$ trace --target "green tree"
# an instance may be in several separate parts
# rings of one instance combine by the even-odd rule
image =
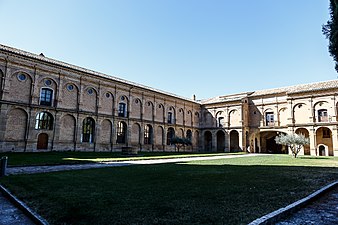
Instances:
[[[186,146],[190,145],[192,144],[190,139],[186,138],[179,137],[175,136],[177,137],[172,138],[171,143],[174,144],[178,151],[179,153],[180,148]]]
[[[285,135],[283,134],[281,134],[275,138],[276,143],[279,144],[283,145],[288,146],[291,151],[293,156],[296,158],[301,149],[304,145],[309,145],[309,139],[302,135],[293,134],[289,134]]]
[[[335,68],[338,73],[338,7],[337,9],[338,0],[330,0],[330,10],[329,8],[330,14],[330,19],[326,24],[322,26],[322,31],[323,33],[329,41],[329,45],[328,47],[330,55],[333,57],[335,64]]]

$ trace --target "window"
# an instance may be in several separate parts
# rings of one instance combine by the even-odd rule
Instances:
[[[28,78],[27,77],[25,74],[21,73],[19,73],[17,77],[19,81],[24,81]]]
[[[122,117],[126,117],[126,104],[124,103],[119,103],[118,114],[118,116]]]
[[[267,112],[266,115],[266,126],[274,126],[274,116],[273,112]]]
[[[82,142],[86,142],[93,143],[94,139],[95,122],[93,118],[88,117],[83,120],[83,121]]]
[[[122,144],[126,142],[126,135],[127,125],[123,122],[118,122],[117,127],[117,141],[115,142]]]
[[[318,122],[328,122],[328,118],[327,109],[322,109],[318,110]]]
[[[147,125],[145,126],[144,135],[144,144],[152,144],[152,135],[153,137],[152,127],[151,125]]]
[[[52,82],[50,79],[45,79],[44,83],[45,83],[46,86],[51,86]]]
[[[168,119],[167,117],[168,124],[172,124],[173,122],[173,121],[172,118],[173,120],[172,115],[173,115],[172,112],[168,112]]]
[[[53,128],[53,117],[50,113],[46,112],[42,112],[38,114],[37,113],[36,120],[35,129],[41,129],[52,130]]]
[[[40,98],[40,105],[48,106],[52,106],[53,90],[47,88],[43,88],[41,89]]]
[[[89,88],[87,91],[87,92],[89,95],[93,95],[94,91],[94,89],[93,88]]]
[[[169,128],[167,134],[167,145],[171,145],[172,144],[172,140],[175,136],[175,130],[173,128]]]
[[[74,89],[74,85],[72,84],[68,84],[67,87],[68,92],[69,91],[73,91]]]
[[[326,138],[330,138],[330,130],[327,128],[323,128],[323,136],[321,137]]]
[[[224,117],[219,117],[218,120],[218,127],[223,127]]]

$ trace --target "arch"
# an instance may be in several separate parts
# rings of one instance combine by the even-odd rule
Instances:
[[[320,145],[318,145],[318,155],[321,156],[327,156],[328,154],[327,155],[328,150],[328,146],[326,146],[322,144]]]
[[[230,152],[236,152],[240,150],[239,141],[239,135],[238,131],[234,130],[233,129],[230,133]]]
[[[44,111],[37,114],[36,117],[35,129],[39,130],[42,129],[47,130],[51,130],[53,129],[53,125],[54,119],[51,113],[47,112]]]
[[[307,138],[309,138],[309,131],[305,128],[299,128],[297,129],[296,129],[295,133],[298,135],[302,135]],[[303,147],[304,155],[310,155],[310,147],[311,146],[307,145]]]
[[[318,146],[323,145],[327,146],[327,152],[326,156],[333,156],[333,145],[332,136],[332,132],[329,128],[325,127],[321,127],[316,130],[316,136],[317,150],[316,155],[319,155],[318,148]]]
[[[204,123],[206,127],[212,127],[213,125],[213,117],[211,113],[212,112],[206,111],[204,113]]]
[[[63,101],[59,102],[58,101],[58,106],[68,109],[77,109],[78,107],[79,89],[77,85],[73,83],[69,82],[63,86],[62,97]]]
[[[150,101],[148,101],[144,106],[144,114],[143,116],[145,120],[152,121],[154,117],[154,104]]]
[[[158,122],[164,122],[165,110],[164,105],[162,104],[158,104],[158,106],[156,108],[156,116],[155,120]]]
[[[204,150],[207,151],[212,151],[212,133],[209,131],[205,131],[204,134]]]
[[[175,136],[175,132],[174,128],[170,127],[169,127],[167,131],[167,143],[166,141],[167,145],[171,145],[172,144],[172,140]]]
[[[186,122],[187,127],[188,126],[192,126],[193,125],[192,120],[193,122],[193,116],[191,110],[189,110],[187,111]]]
[[[293,108],[293,120],[295,124],[301,124],[310,122],[309,119],[310,115],[308,111],[307,105],[304,103],[297,103]]]
[[[116,131],[117,136],[116,143],[119,144],[125,144],[127,141],[127,124],[125,122],[121,121],[120,120],[117,124],[117,133]]]
[[[97,91],[94,87],[90,86],[89,86],[84,89],[84,93],[82,93],[83,99],[83,104],[82,106],[85,111],[94,112],[96,112],[97,108]]]
[[[200,136],[199,138],[200,134],[198,130],[196,130],[193,134],[193,136],[192,145],[197,147],[198,149],[200,146]]]
[[[164,130],[162,126],[158,126],[157,128],[155,140],[156,145],[162,146],[163,144],[164,146]]]
[[[181,128],[179,129],[180,133],[179,136],[183,138],[185,137],[185,134],[183,129]]]
[[[23,141],[25,138],[27,122],[28,115],[26,111],[20,108],[14,108],[8,112],[7,117],[6,125],[5,140],[10,141]]]
[[[176,124],[181,125],[185,124],[184,123],[184,119],[185,115],[183,107],[182,109],[181,107],[178,111],[176,119]]]
[[[200,123],[200,114],[197,112],[194,113],[193,123],[197,125],[201,124]]]
[[[4,75],[1,69],[0,70],[0,94],[3,90],[2,84]]]
[[[167,116],[167,123],[170,124],[175,124],[176,118],[176,112],[174,107],[173,106],[169,106],[171,107],[168,107]]]
[[[74,116],[67,114],[62,117],[60,123],[60,134],[59,139],[62,141],[74,141],[75,139],[75,134],[76,120],[74,117]]]
[[[278,115],[279,126],[287,126],[288,122],[288,116],[287,109],[288,108],[284,107],[280,109],[279,108]]]
[[[101,103],[100,112],[101,112],[108,115],[113,115],[114,111],[114,107],[115,101],[114,95],[109,91],[104,91],[101,97]]]
[[[95,121],[94,119],[90,117],[86,117],[83,121],[82,126],[82,138],[81,136],[82,142],[92,143],[94,142],[95,132]]]
[[[105,119],[101,122],[100,137],[100,142],[106,144],[111,143],[112,129],[112,122],[110,120],[106,119]]]
[[[27,73],[23,72],[17,72],[11,75],[10,86],[7,100],[12,100],[16,102],[25,103],[30,103],[32,82],[33,81],[32,77]],[[22,76],[24,79],[19,78]]]
[[[231,127],[238,126],[242,125],[240,124],[241,122],[241,120],[239,111],[236,109],[234,109],[230,111],[229,112],[228,116],[229,120],[228,118],[229,126]]]
[[[132,111],[131,114],[133,118],[136,118],[141,119],[142,109],[142,102],[139,98],[135,98],[132,102],[132,105],[130,110]]]
[[[150,124],[146,124],[144,128],[144,143],[145,145],[149,144],[153,144],[153,129],[151,125]]]
[[[132,126],[131,131],[131,144],[136,146],[137,144],[137,146],[141,144],[141,136],[140,138],[141,129],[140,124],[136,123],[135,122]]]
[[[186,132],[186,138],[191,141],[192,141],[192,132],[189,128]]]
[[[275,139],[280,133],[284,133],[285,132],[275,131],[271,130],[273,131],[266,131],[260,132],[260,141],[259,141],[261,149],[260,152],[269,153],[283,154],[287,154],[288,152],[288,148],[285,146],[280,145],[276,143]]]
[[[217,137],[217,152],[224,152],[225,148],[225,133],[223,131],[219,130],[216,135]]]
[[[37,143],[37,150],[47,150],[48,148],[48,134],[44,133],[40,133],[38,136]]]

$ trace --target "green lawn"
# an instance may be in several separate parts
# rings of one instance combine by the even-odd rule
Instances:
[[[235,154],[233,153],[201,153],[167,152],[141,152],[136,156],[126,156],[121,154],[121,152],[70,152],[34,152],[16,153],[12,152],[0,153],[0,158],[4,156],[8,156],[8,165],[11,166],[43,165],[73,164],[86,163],[91,163],[113,161],[138,160],[147,159],[174,158],[184,157],[203,156],[223,155],[230,154]],[[237,154],[244,154],[242,153],[234,153]]]
[[[23,175],[11,176],[0,179],[0,183],[6,186],[16,195],[45,218],[52,224],[232,224],[245,224],[265,214],[291,203],[336,180],[338,176],[338,158],[328,157],[315,158],[311,157],[302,157],[295,159],[287,155],[271,155],[251,157],[169,164],[145,165],[76,171],[61,172],[45,174]]]

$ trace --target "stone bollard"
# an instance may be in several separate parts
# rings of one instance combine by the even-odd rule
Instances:
[[[6,175],[6,171],[7,165],[8,157],[5,156],[1,158],[0,163],[0,177],[2,177]]]

